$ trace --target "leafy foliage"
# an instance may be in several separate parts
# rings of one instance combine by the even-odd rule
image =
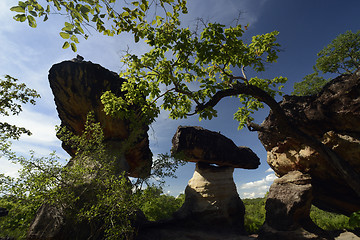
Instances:
[[[84,132],[79,136],[75,136],[65,129],[59,129],[59,135],[64,142],[76,150],[76,154],[65,167],[59,161],[58,157],[53,153],[48,157],[36,158],[32,151],[30,159],[18,156],[7,149],[4,154],[8,159],[23,166],[19,172],[19,178],[14,178],[0,174],[0,206],[9,210],[9,215],[0,219],[1,234],[7,235],[21,239],[25,237],[26,232],[38,209],[43,203],[50,204],[59,209],[65,209],[65,214],[71,219],[76,219],[80,222],[88,222],[105,231],[106,239],[131,239],[135,234],[133,225],[139,209],[143,209],[149,219],[158,219],[169,215],[183,203],[173,197],[162,194],[161,188],[153,185],[143,191],[140,186],[132,185],[125,172],[119,171],[118,160],[107,152],[102,130],[100,124],[95,122],[93,113],[89,113],[85,126]],[[173,165],[167,162],[170,156],[164,155],[155,163],[155,174],[157,178],[174,176],[174,172],[166,173],[166,169],[176,168],[177,164]],[[92,236],[96,236],[97,232],[91,232]]]
[[[256,77],[249,79],[244,76],[237,76],[233,73],[236,69],[244,71],[247,66],[257,71],[264,71],[266,63],[276,62],[277,54],[276,31],[266,34],[254,36],[250,44],[244,43],[241,38],[245,30],[240,25],[227,28],[223,25],[216,23],[210,23],[204,27],[203,31],[198,35],[192,32],[187,28],[181,28],[178,18],[173,18],[169,21],[158,27],[147,26],[145,35],[147,39],[147,44],[153,49],[139,57],[132,54],[125,55],[122,61],[129,67],[119,75],[129,80],[123,84],[122,90],[126,92],[125,96],[116,99],[107,92],[102,99],[106,112],[114,115],[118,112],[126,112],[126,109],[130,109],[130,104],[139,102],[139,96],[147,96],[146,102],[142,102],[143,116],[147,116],[146,122],[151,124],[162,108],[169,111],[171,118],[183,118],[198,113],[200,118],[210,119],[217,116],[217,111],[212,107],[194,110],[193,105],[202,106],[219,91],[236,88],[240,80],[248,85],[257,87],[274,97],[281,92],[272,88],[285,82],[287,78],[279,77],[272,79],[261,79]],[[243,106],[234,116],[240,123],[240,127],[244,126],[248,120],[253,120],[249,115],[264,106],[258,99],[248,95],[235,93],[233,95],[238,96]],[[163,101],[160,107],[156,103],[161,97]]]
[[[152,1],[140,0],[129,3],[122,1],[126,5],[119,9],[115,7],[120,1],[113,0],[79,0],[75,1],[49,0],[44,4],[40,4],[38,0],[29,0],[25,1],[18,1],[18,5],[12,7],[10,10],[17,13],[14,17],[15,21],[23,22],[27,21],[30,27],[37,28],[36,18],[40,18],[44,21],[48,20],[49,16],[54,13],[66,15],[70,22],[65,22],[64,26],[61,30],[60,35],[65,41],[63,45],[64,50],[70,47],[75,53],[77,49],[76,46],[79,42],[78,36],[83,36],[86,40],[89,36],[85,33],[89,27],[96,29],[99,33],[103,33],[104,35],[113,36],[122,32],[131,32],[134,36],[135,41],[138,42],[140,38],[144,38],[144,32],[147,24],[146,16],[152,4],[155,9],[159,5],[166,15],[166,17],[170,17],[178,11],[185,13],[187,12],[185,0],[158,0]],[[152,24],[164,22],[164,17],[157,16],[156,21]],[[173,8],[173,13],[165,8],[169,6]]]
[[[348,229],[352,229],[354,228],[349,225],[349,217],[339,214],[324,211],[312,205],[311,209],[310,216],[314,223],[324,230],[337,230]]]
[[[360,30],[355,33],[351,31],[347,31],[346,33],[338,35],[333,41],[322,50],[318,54],[318,59],[316,63],[316,68],[325,73],[336,73],[340,74],[347,73],[352,73],[360,68]]]
[[[353,213],[352,213],[349,219],[349,225],[354,228],[358,228],[359,230],[360,226],[360,211],[358,211]]]
[[[349,74],[354,72],[360,68],[360,31],[354,33],[348,30],[346,33],[338,35],[335,39],[317,54],[318,58],[314,67],[314,73],[305,76],[303,82],[295,83],[293,95],[303,96],[306,95],[310,95],[318,93],[322,88],[322,87],[330,80],[318,75],[320,70],[323,74],[328,73]]]
[[[336,230],[340,230],[347,229],[352,230],[357,227],[359,227],[359,221],[355,220],[355,218],[350,218],[340,214],[337,214],[324,211],[312,205],[310,212],[310,216],[314,223],[323,229],[329,231]],[[257,198],[255,199],[243,199],[246,211],[245,216],[245,227],[246,231],[250,234],[257,233],[259,229],[262,225],[265,219],[265,208],[266,198]],[[358,217],[357,212],[352,215]],[[352,223],[351,219],[354,219]]]
[[[263,224],[265,220],[265,206],[266,198],[257,198],[253,199],[243,199],[243,202],[245,206],[245,217],[244,221],[245,229],[249,234],[257,233],[259,229]]]
[[[161,188],[154,186],[150,186],[141,192],[143,200],[140,208],[147,218],[148,220],[152,221],[156,221],[164,219],[170,218],[174,212],[180,208],[184,202],[184,198],[176,198],[170,195],[163,194],[163,192]]]
[[[319,93],[327,82],[331,79],[325,79],[324,77],[320,76],[318,70],[313,73],[305,76],[303,81],[294,84],[294,90],[292,94],[298,96],[302,96],[313,95]]]
[[[18,79],[16,79],[6,74],[5,79],[0,79],[0,94],[1,98],[0,103],[0,115],[5,116],[14,115],[18,115],[22,110],[22,104],[28,103],[35,104],[35,98],[41,97],[35,90],[27,88],[24,83],[18,83]],[[14,139],[18,139],[21,134],[26,134],[31,135],[30,131],[24,128],[15,126],[10,124],[6,122],[0,122],[0,135],[1,141],[0,145],[4,144],[6,140],[10,138]]]

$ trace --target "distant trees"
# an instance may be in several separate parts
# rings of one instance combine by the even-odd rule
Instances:
[[[303,81],[298,83],[294,83],[294,90],[293,95],[303,96],[306,95],[310,95],[318,93],[322,88],[330,79],[325,79],[323,76],[319,75],[321,71],[323,75],[324,74],[329,73],[344,74],[348,74],[353,73],[360,68],[360,30],[355,33],[351,31],[347,31],[346,33],[338,35],[335,39],[317,54],[318,58],[314,67],[314,73],[305,76]]]

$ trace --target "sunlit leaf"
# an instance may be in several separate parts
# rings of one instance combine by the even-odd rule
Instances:
[[[25,13],[25,8],[24,8],[20,6],[13,6],[15,7],[11,7],[10,10],[15,12],[24,13]]]
[[[70,34],[65,32],[61,32],[59,33],[62,38],[65,39],[69,39],[70,38]]]

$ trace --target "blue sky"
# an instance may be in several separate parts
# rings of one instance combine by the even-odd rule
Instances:
[[[279,31],[278,41],[281,45],[278,62],[268,66],[266,71],[256,75],[265,78],[272,78],[278,76],[287,76],[289,80],[284,89],[285,93],[290,94],[294,83],[300,81],[307,74],[312,73],[312,67],[316,60],[316,53],[338,35],[348,30],[356,31],[360,29],[359,13],[360,1],[355,0],[198,0],[188,0],[189,14],[183,18],[184,24],[191,25],[198,16],[211,21],[228,24],[241,13],[241,24],[249,24],[249,29],[243,38],[250,40],[251,36],[277,30]],[[39,21],[36,29],[29,28],[27,24],[15,22],[12,18],[14,14],[8,9],[16,4],[17,0],[0,0],[0,76],[7,74],[19,79],[30,87],[35,89],[41,94],[42,98],[38,100],[36,106],[26,106],[20,116],[0,118],[29,129],[34,133],[32,137],[24,137],[18,142],[14,142],[13,147],[19,154],[27,154],[30,149],[34,150],[39,156],[46,155],[54,150],[63,159],[68,159],[68,155],[60,148],[61,142],[55,138],[55,126],[60,124],[47,78],[48,72],[52,65],[61,61],[71,59],[77,55],[70,50],[61,50],[63,42],[59,34],[65,20],[62,16],[51,16],[47,22],[43,23]],[[210,121],[203,121],[199,122],[197,117],[176,121],[168,119],[166,112],[162,113],[149,131],[150,141],[150,146],[154,155],[161,153],[169,152],[171,145],[171,139],[178,125],[196,125],[215,131],[219,131],[239,145],[250,147],[261,158],[261,166],[255,170],[235,170],[234,179],[241,197],[261,197],[265,194],[275,177],[266,162],[266,152],[258,139],[256,133],[251,133],[246,130],[237,131],[237,122],[233,120],[233,113],[237,110],[238,102],[233,97],[222,101],[216,107],[219,117]],[[125,34],[114,37],[107,37],[91,32],[89,40],[82,40],[78,47],[78,53],[83,56],[86,60],[98,63],[112,71],[119,72],[122,66],[120,60],[123,51],[129,47],[132,53],[140,54],[147,50],[143,43],[134,44],[131,36]],[[195,164],[189,163],[177,171],[178,179],[168,179],[165,191],[173,195],[183,192],[188,181],[193,175]],[[6,159],[0,159],[0,171],[16,177],[18,167],[8,163]],[[266,109],[256,114],[256,122],[260,124],[269,113]]]

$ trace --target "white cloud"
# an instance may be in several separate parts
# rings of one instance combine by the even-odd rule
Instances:
[[[14,177],[18,177],[18,171],[21,167],[22,166],[13,163],[4,158],[0,158],[0,162],[1,168],[0,173],[6,174],[7,176]]]
[[[275,171],[271,168],[269,168],[265,171],[266,173],[273,172]]]
[[[264,178],[260,180],[246,183],[241,185],[240,188],[241,189],[245,189],[258,188],[263,186],[264,185],[270,185],[276,177],[275,174],[269,174]]]
[[[264,196],[269,189],[270,186],[277,177],[274,173],[272,173],[267,175],[263,178],[261,180],[255,181],[250,182],[242,184],[238,187],[239,191],[239,194],[241,198],[251,198],[264,197]],[[265,172],[269,172],[267,169]]]

